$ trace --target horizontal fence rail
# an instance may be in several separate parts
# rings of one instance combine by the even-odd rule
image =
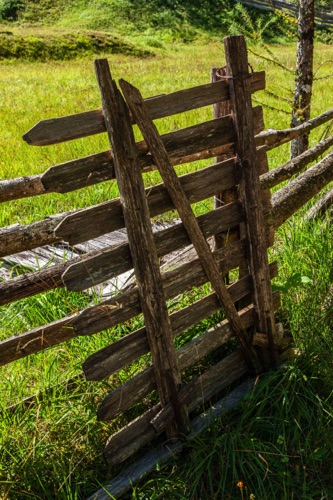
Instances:
[[[288,11],[297,18],[298,12],[298,2],[288,2],[281,0],[236,0],[237,3],[241,3],[244,5],[266,11],[284,10]],[[315,24],[319,26],[325,26],[329,27],[333,26],[333,16],[332,12],[333,6],[333,2],[330,6],[326,6],[322,5],[319,6],[315,4]]]

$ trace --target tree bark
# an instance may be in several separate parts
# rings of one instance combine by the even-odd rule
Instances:
[[[314,0],[299,0],[298,35],[297,55],[296,64],[296,81],[293,106],[291,126],[294,127],[310,119],[310,109],[312,92],[313,74],[314,27]],[[309,139],[308,133],[291,142],[291,158],[296,157],[308,149]]]

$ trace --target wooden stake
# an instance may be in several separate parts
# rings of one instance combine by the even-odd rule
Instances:
[[[276,367],[276,357],[274,347],[275,321],[269,273],[265,227],[260,189],[259,173],[256,158],[256,147],[254,137],[254,129],[250,85],[250,78],[245,40],[243,36],[232,36],[224,38],[225,50],[228,70],[230,98],[235,134],[235,147],[239,165],[240,177],[240,193],[245,213],[246,234],[248,243],[248,249],[249,269],[253,279],[253,285],[254,303],[257,316],[257,331],[268,336],[270,347],[268,360],[266,356],[264,360],[267,370],[271,366]]]
[[[189,431],[189,422],[186,407],[178,402],[178,393],[181,383],[181,379],[177,363],[176,351],[173,342],[173,334],[166,304],[165,296],[159,269],[158,258],[151,225],[148,206],[141,175],[141,171],[128,109],[115,83],[112,79],[108,63],[106,59],[95,60],[95,67],[100,89],[106,126],[113,152],[116,176],[118,183],[124,217],[128,234],[129,244],[138,285],[139,294],[152,356],[156,382],[162,406],[171,401],[174,405],[176,426],[172,421],[167,432],[169,437]]]
[[[246,332],[239,317],[236,309],[219,272],[216,263],[204,236],[192,211],[191,206],[174,169],[169,159],[167,152],[155,126],[150,117],[146,109],[145,104],[139,90],[124,80],[120,80],[120,86],[123,91],[125,98],[136,121],[139,126],[171,198],[182,220],[184,226],[195,248],[204,270],[216,293],[234,332],[238,338],[244,355],[250,370],[255,373],[260,369],[256,355],[252,349]]]

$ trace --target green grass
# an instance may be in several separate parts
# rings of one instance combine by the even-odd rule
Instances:
[[[332,385],[333,377],[331,327],[324,322],[321,305],[332,279],[331,263],[333,251],[331,226],[322,222],[307,225],[300,219],[304,211],[283,226],[277,235],[271,258],[279,261],[279,276],[275,281],[285,289],[278,317],[299,353],[287,368],[261,378],[251,396],[241,406],[188,445],[181,457],[157,471],[129,494],[127,498],[250,498],[303,499],[332,497]],[[142,323],[138,318],[119,327],[88,338],[80,338],[1,368],[0,387],[0,406],[2,410],[0,448],[0,497],[4,499],[84,499],[107,480],[109,473],[102,459],[101,450],[108,436],[125,422],[124,417],[109,425],[96,421],[96,409],[106,393],[131,376],[147,362],[146,357],[100,384],[80,381],[75,389],[56,388],[29,409],[20,408],[14,413],[4,411],[6,407],[40,390],[44,391],[79,373],[86,357]],[[67,62],[30,63],[18,61],[1,62],[0,93],[0,142],[2,179],[44,172],[51,165],[107,149],[108,143],[105,134],[60,145],[40,148],[26,145],[20,137],[39,120],[95,109],[101,105],[91,58]],[[210,67],[224,65],[223,47],[219,41],[208,44],[174,45],[166,54],[162,50],[153,58],[144,59],[121,54],[107,54],[114,78],[123,77],[139,87],[145,97],[209,82]],[[51,321],[85,307],[91,301],[88,296],[57,290],[0,308],[0,337],[4,338]],[[102,202],[116,195],[115,185],[111,182],[64,195],[48,195],[4,204],[0,213],[0,227],[16,223],[28,223],[54,213]],[[289,126],[288,104],[261,91],[255,98],[271,107],[264,111],[266,127],[283,128]],[[251,54],[250,61],[255,70],[267,70],[267,87],[276,93],[293,88],[293,76]],[[209,108],[159,121],[160,131],[174,130],[211,117]],[[316,81],[314,90],[313,117],[330,107],[330,79]],[[316,61],[319,77],[330,73],[329,65],[319,66],[332,57],[332,47],[322,45],[317,48]],[[270,47],[289,69],[293,70],[295,45]],[[288,159],[288,147],[270,153],[270,166],[277,166]],[[323,127],[310,138],[313,144],[324,131]],[[186,172],[190,166],[176,167],[179,172]],[[150,182],[157,182],[157,178],[150,174]],[[180,298],[182,306],[190,297]],[[244,485],[243,490],[236,485],[240,480]],[[197,334],[198,326],[187,335]]]

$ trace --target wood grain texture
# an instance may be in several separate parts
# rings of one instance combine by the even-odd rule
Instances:
[[[39,122],[26,133],[23,135],[23,139],[29,144],[37,146],[41,146],[55,144],[66,141],[85,137],[96,134],[106,132],[105,124],[102,109],[91,111],[53,119],[43,120]],[[150,114],[153,119],[168,116],[200,107],[207,106],[214,103],[228,98],[228,88],[225,82],[219,82],[215,85],[209,84],[203,85],[152,98],[146,100],[147,105]],[[252,81],[252,88],[253,92],[264,89],[265,83],[265,72],[258,72],[253,74]]]
[[[285,163],[281,166],[271,170],[260,176],[260,183],[262,188],[271,188],[290,178],[294,175],[301,172],[307,165],[315,160],[333,145],[333,135],[317,144],[297,157],[294,158]]]
[[[160,411],[160,407],[156,406],[148,412],[139,417],[134,421],[114,435],[110,437],[104,450],[104,456],[110,466],[116,463],[122,462],[145,444],[149,442],[163,431],[167,422],[173,418],[173,413],[171,407],[166,407],[163,413],[159,428],[153,426],[151,422],[153,417]],[[238,352],[232,354],[217,364],[196,380],[186,385],[181,393],[181,397],[184,403],[192,410],[197,406],[201,405],[208,401],[210,397],[216,394],[246,373],[247,371],[247,366],[241,354]]]
[[[272,197],[272,213],[275,227],[279,227],[284,222],[292,216],[295,212],[324,188],[327,184],[333,180],[333,153],[331,152],[328,156],[290,182],[284,187],[277,191]]]
[[[50,168],[42,175],[41,180],[46,193],[51,191],[64,193],[89,186],[115,178],[113,165],[112,154],[109,150],[79,159],[73,160]],[[166,146],[172,154],[172,163],[175,165],[207,158],[215,157],[215,149],[227,148],[228,152],[233,152],[233,146],[232,139],[229,133],[225,133],[227,122],[218,123],[212,123],[196,125],[190,132],[192,138],[186,138],[183,130],[171,132],[162,136],[166,142]],[[141,169],[146,170],[155,168],[144,142],[138,142],[137,146],[140,154]],[[254,110],[256,133],[261,131],[263,127],[263,115],[262,108],[258,105]]]
[[[122,209],[128,236],[129,245],[137,283],[141,306],[145,323],[147,337],[152,355],[153,371],[155,382],[162,407],[171,402],[174,410],[174,421],[167,424],[167,434],[170,438],[180,433],[186,433],[189,429],[189,420],[186,406],[179,401],[178,392],[181,386],[181,378],[178,366],[175,347],[173,341],[173,333],[170,319],[168,312],[159,266],[159,262],[150,220],[150,216],[133,132],[127,107],[114,81],[112,80],[107,59],[95,60],[95,67],[103,105],[103,112],[110,142],[113,150],[115,171],[119,189]]]
[[[49,168],[42,174],[41,181],[46,192],[54,192],[65,193],[89,186],[108,180],[115,178],[113,160],[111,151],[106,151],[85,157],[66,162]]]
[[[253,297],[257,318],[256,326],[259,333],[267,334],[270,343],[269,360],[264,352],[263,361],[267,370],[271,366],[276,367],[276,358],[274,348],[275,321],[270,282],[264,217],[260,191],[259,174],[256,161],[256,147],[254,137],[254,132],[251,97],[250,83],[246,45],[243,36],[226,37],[224,41],[229,79],[230,100],[233,113],[233,118],[235,130],[235,147],[239,163],[240,183],[240,195],[244,206],[245,218],[246,237],[248,244],[248,255],[249,269],[253,279]]]
[[[78,335],[90,335],[111,327],[128,320],[141,312],[137,288],[135,287],[97,305],[86,309],[77,317],[74,327]],[[192,286],[199,286],[207,282],[207,278],[198,259],[196,259],[180,266],[174,270],[168,272],[163,275],[163,284],[165,292],[167,298],[171,298],[179,293],[189,290]],[[229,271],[238,265],[239,261],[245,254],[245,246],[243,241],[218,251],[214,255],[219,267],[220,272]]]
[[[0,203],[32,196],[43,194],[45,193],[45,189],[41,181],[41,175],[34,175],[32,176],[28,176],[20,177],[12,179],[4,180],[0,181]]]
[[[94,252],[90,257],[88,253],[83,260],[67,267],[62,277],[64,284],[69,290],[76,291],[80,291],[108,280],[132,268],[133,266],[127,242],[114,249],[105,249],[100,252]],[[200,227],[206,237],[212,236],[221,229],[226,230],[230,230],[242,221],[241,207],[239,203],[234,203],[202,215],[197,218]],[[154,233],[154,240],[156,245],[158,257],[162,257],[191,243],[191,242],[181,222],[174,225],[168,228]]]
[[[87,380],[101,380],[109,376],[114,372],[133,362],[139,357],[147,353],[149,348],[146,338],[145,328],[142,328],[130,334],[89,356],[83,363],[83,370]],[[211,294],[176,312],[170,316],[173,331],[175,336],[180,335],[183,331],[216,312],[221,308],[216,294]],[[233,301],[237,302],[247,294],[251,288],[250,276],[246,276],[232,285],[229,290]],[[271,266],[271,279],[277,275],[277,266],[275,264]],[[194,351],[192,356],[196,357]]]
[[[124,221],[121,210],[119,198],[93,206],[73,214],[65,218],[55,230],[55,234],[72,245],[94,238],[106,233],[124,227]],[[182,187],[192,204],[212,196],[220,186],[232,186],[237,184],[237,178],[235,174],[235,160],[232,159],[179,177]],[[151,217],[154,217],[174,208],[172,201],[163,183],[154,186],[146,187],[145,194],[147,200]]]
[[[134,87],[121,79],[120,84],[126,100],[137,122],[157,166],[165,185],[182,220],[184,226],[198,255],[209,280],[218,296],[222,306],[239,341],[245,357],[251,370],[255,373],[259,368],[259,364],[248,340],[246,332],[243,328],[235,307],[226,289],[223,279],[219,274],[216,264],[209,247],[193,213],[189,202],[169,159],[168,154],[154,124],[150,118],[139,90]]]
[[[60,222],[63,219],[72,212],[70,211],[65,213],[53,215],[48,217],[43,220],[35,222],[31,224],[24,225],[16,224],[0,228],[0,258],[23,251],[54,243],[61,242],[61,238],[54,235],[54,230]]]

